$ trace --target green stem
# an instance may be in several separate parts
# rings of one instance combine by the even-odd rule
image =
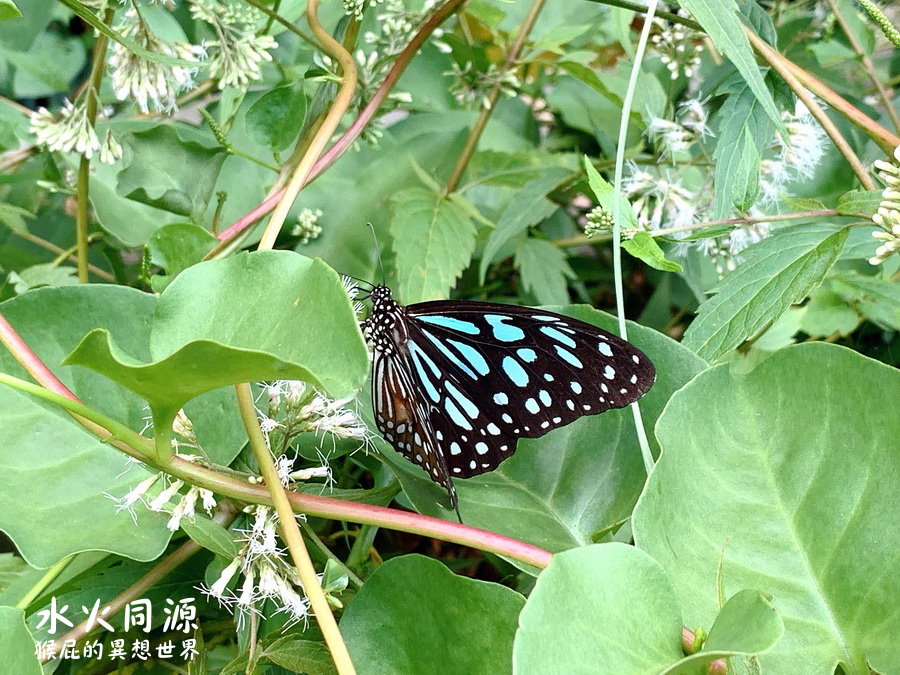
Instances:
[[[345,573],[352,584],[359,589],[363,584],[362,580],[350,569],[348,565],[338,558],[321,540],[315,531],[305,520],[300,520],[300,526],[306,535],[308,540],[312,543],[315,548],[325,559],[330,560],[337,564]]]
[[[638,43],[628,84],[622,104],[614,176],[614,194],[618,195],[622,194],[622,184],[627,133],[632,104],[642,61],[657,5],[657,0],[649,0],[646,17]],[[613,269],[619,332],[622,339],[627,339],[627,331],[625,314],[621,256],[621,199],[615,199],[613,207]],[[633,402],[631,408],[642,457],[648,476],[652,469],[654,462],[642,420],[641,411],[638,402]]]
[[[475,151],[481,136],[498,101],[503,89],[502,77],[512,68],[519,57],[525,42],[533,27],[544,5],[545,0],[534,0],[506,56],[498,77],[498,81],[489,93],[486,101],[483,105],[475,124],[470,132],[465,144],[449,177],[445,189],[445,194],[449,194],[455,191],[469,162]]]
[[[47,571],[35,585],[31,587],[15,605],[15,607],[24,610],[48,588],[71,563],[76,556],[73,554],[65,557],[52,566]]]
[[[76,235],[78,279],[83,285],[89,282],[89,265],[88,261],[89,245],[88,233],[90,160],[83,154],[80,159],[76,187]],[[99,106],[99,90],[105,66],[105,55],[109,37],[101,32],[94,45],[92,66],[87,89],[86,117],[92,128],[95,123]],[[104,23],[109,24],[113,17],[115,9],[107,9],[104,18]]]

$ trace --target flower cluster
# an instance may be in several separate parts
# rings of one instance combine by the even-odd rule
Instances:
[[[783,197],[788,195],[787,188],[789,184],[802,179],[810,179],[824,156],[826,135],[803,103],[798,101],[793,112],[787,110],[781,114],[788,135],[787,139],[783,138],[779,131],[776,135],[774,146],[776,157],[761,162],[760,187],[761,204],[765,206],[773,206]]]
[[[883,243],[877,248],[874,256],[868,260],[871,265],[880,265],[900,250],[900,145],[893,151],[894,162],[878,160],[874,163],[879,176],[886,186],[882,193],[882,200],[876,213],[872,215],[872,220],[882,229],[875,231],[872,235]]]
[[[660,60],[669,70],[671,79],[677,79],[683,71],[685,77],[690,78],[700,63],[700,55],[704,49],[701,42],[703,36],[696,31],[678,24],[673,24],[658,18],[654,20],[661,29],[651,37],[651,42],[660,56]],[[679,10],[679,15],[685,14],[683,10]]]
[[[30,119],[30,130],[36,137],[38,145],[44,146],[51,151],[70,152],[77,152],[90,159],[96,151],[101,162],[112,164],[122,157],[122,146],[108,128],[101,144],[94,127],[87,116],[85,97],[81,96],[75,103],[66,100],[58,116],[54,116],[50,111],[43,107],[32,113]]]
[[[136,8],[132,7],[126,11],[117,29],[149,52],[180,59],[198,65],[194,66],[171,65],[145,58],[118,42],[113,44],[109,60],[113,87],[117,99],[121,101],[132,99],[143,113],[148,113],[151,108],[160,112],[170,112],[176,109],[176,98],[178,94],[194,86],[194,77],[206,51],[200,46],[178,42],[168,42],[158,37],[149,27]]]
[[[608,233],[612,231],[614,224],[613,214],[602,206],[598,206],[589,211],[586,217],[585,234],[590,237],[603,233]]]
[[[660,157],[674,159],[676,155],[684,154],[707,136],[711,136],[712,132],[708,124],[709,120],[706,101],[692,97],[679,106],[679,113],[676,120],[668,120],[654,117],[648,126],[647,133],[649,138],[660,153]]]
[[[269,35],[257,34],[257,25],[261,14],[252,7],[215,0],[191,0],[191,14],[193,18],[207,22],[215,31],[215,38],[203,44],[210,52],[206,65],[209,70],[210,77],[218,81],[220,90],[226,87],[245,88],[252,82],[261,78],[261,63],[273,60],[269,51],[277,47],[278,43]]]
[[[522,85],[513,69],[504,69],[492,63],[488,66],[487,70],[480,70],[470,61],[461,66],[454,62],[450,71],[443,73],[454,78],[454,82],[449,89],[461,106],[479,101],[482,107],[491,107],[489,92],[499,85],[501,94],[507,97],[515,97]]]
[[[322,233],[322,229],[317,220],[323,215],[322,209],[315,209],[303,208],[297,218],[298,223],[294,225],[291,231],[292,235],[300,238],[300,244],[306,244],[317,237]]]
[[[346,15],[351,16],[358,20],[361,20],[366,9],[380,4],[384,0],[342,0],[342,2]]]

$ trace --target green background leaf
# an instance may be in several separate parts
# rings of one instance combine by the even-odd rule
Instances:
[[[3,658],[4,668],[8,672],[20,675],[42,675],[43,671],[35,655],[34,641],[25,624],[23,611],[12,607],[0,606],[0,654]]]

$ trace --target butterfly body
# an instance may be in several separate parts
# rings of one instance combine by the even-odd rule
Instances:
[[[423,468],[432,480],[446,488],[453,508],[458,503],[452,479],[471,477],[494,469],[515,451],[518,438],[535,438],[584,416],[628,405],[646,393],[656,377],[651,361],[633,345],[595,326],[559,314],[522,306],[470,301],[432,301],[403,306],[394,301],[387,286],[375,286],[371,293],[373,308],[363,327],[374,348],[373,395],[376,424],[383,437],[400,453]]]

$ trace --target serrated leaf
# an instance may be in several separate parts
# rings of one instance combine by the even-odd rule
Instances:
[[[257,144],[271,147],[275,152],[287,148],[303,127],[307,108],[307,97],[302,89],[291,84],[276,87],[262,94],[247,110],[245,118],[245,128],[249,137]]]
[[[740,212],[749,208],[758,193],[759,165],[760,153],[771,141],[775,126],[767,115],[758,99],[748,85],[743,83],[734,93],[730,94],[716,116],[719,121],[719,138],[713,155],[715,162],[715,219],[725,219],[735,206]]]
[[[545,240],[530,238],[524,238],[516,249],[515,260],[525,290],[534,294],[540,304],[565,304],[569,299],[567,288],[567,280],[577,277],[569,265],[564,251]]]
[[[483,284],[488,268],[502,248],[514,238],[551,215],[559,207],[545,197],[570,175],[568,171],[561,169],[550,169],[544,175],[529,182],[514,195],[498,220],[496,228],[490,233],[479,264],[479,276]]]
[[[201,515],[195,515],[194,517],[181,519],[180,527],[190,538],[205,548],[229,561],[236,558],[239,550],[233,536],[223,527],[211,519]]]
[[[32,289],[43,287],[73,286],[79,284],[76,267],[63,266],[52,263],[39,263],[18,272],[10,272],[9,281],[13,286],[16,294],[21,295]]]
[[[871,215],[877,212],[882,200],[882,192],[878,190],[852,190],[842,194],[838,200],[837,209],[840,213],[849,215],[862,214]]]
[[[744,79],[768,117],[778,128],[782,128],[781,118],[772,96],[765,85],[738,12],[737,4],[732,0],[682,0],[680,4],[682,8],[688,10],[708,34],[713,43],[735,66]]]
[[[663,251],[652,236],[647,231],[639,231],[630,239],[623,240],[621,245],[627,252],[656,269],[671,272],[680,272],[683,268],[676,262],[667,259]]]
[[[687,235],[678,239],[666,238],[667,241],[677,242],[699,240],[711,238],[717,238],[728,234],[737,228],[735,225],[714,225],[687,233]]]
[[[697,317],[686,332],[683,343],[708,361],[716,360],[762,330],[784,312],[791,304],[801,301],[824,277],[839,255],[848,233],[846,228],[836,229],[831,226],[812,225],[785,228],[743,251],[745,260],[712,291],[716,294],[701,305]]]
[[[391,200],[393,216],[390,226],[396,258],[399,297],[409,303],[445,297],[470,260],[475,248],[475,228],[463,209],[454,200],[420,187],[399,191]]]

